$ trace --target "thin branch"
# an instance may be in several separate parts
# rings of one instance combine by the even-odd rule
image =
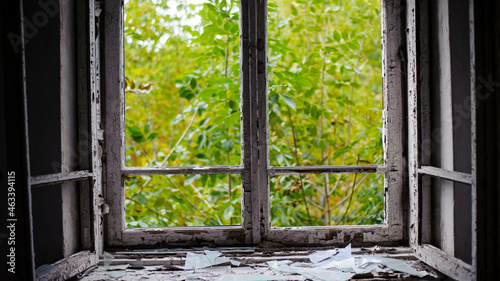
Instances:
[[[297,143],[294,127],[293,122],[291,115],[290,110],[288,110],[288,115],[292,130],[292,134],[294,142],[294,148],[297,166],[301,166],[299,161]],[[312,222],[310,214],[306,196],[303,181],[303,175],[299,175],[300,182],[300,186],[307,214],[308,215],[309,225],[312,225]]]
[[[173,221],[173,220],[166,216],[149,207],[146,205],[144,205],[138,201],[134,199],[129,198],[131,197],[126,197],[126,199],[131,201],[141,206],[154,213],[158,216],[160,216],[166,219],[170,222],[174,223],[175,226],[178,226],[178,224]]]
[[[175,145],[163,161],[160,166],[161,167],[163,167],[168,160],[171,155],[176,149],[177,147],[183,139],[191,127],[196,117],[198,110],[198,108],[197,107],[190,122],[188,126],[184,132],[183,133],[181,137],[180,137]]]
[[[346,141],[346,145],[347,147],[350,143],[350,133],[351,129],[352,113],[352,105],[349,105],[348,125],[346,134],[347,134]],[[357,61],[354,68],[355,70],[359,67],[360,57],[362,54],[364,40],[363,39],[360,43],[360,49],[358,54]],[[355,88],[351,85],[350,90],[350,100],[352,103],[353,97],[353,89]],[[357,76],[357,72],[355,71],[352,79],[351,84],[353,83],[355,82]],[[342,165],[344,165],[345,164],[346,154],[344,153]]]
[[[322,83],[321,88],[321,107],[324,108],[325,92],[326,68],[326,50],[325,52],[327,35],[328,29],[328,25],[326,17],[324,23],[324,27],[323,48],[323,55],[322,68],[321,79]],[[324,205],[326,209],[325,213],[326,215],[326,219],[327,225],[330,225],[331,216],[330,213],[330,206],[328,193],[329,191],[329,179],[327,174],[323,174],[323,187],[325,196],[324,197]],[[319,122],[319,128],[320,142],[323,141],[323,128],[325,121],[322,113]],[[328,165],[328,158],[325,159],[325,150],[329,151],[325,144],[326,149],[321,149],[321,159],[325,161],[324,165]]]
[[[155,160],[154,159],[145,148],[142,144],[143,143],[138,143],[140,147],[147,155],[151,160]]]
[[[181,189],[177,187],[177,185],[168,177],[166,177],[167,179],[172,185],[175,189],[179,191],[183,198],[196,210],[206,218],[206,214],[205,214],[200,210],[196,207],[196,205],[192,203],[182,191]]]
[[[354,189],[356,185],[356,181],[357,179],[358,173],[355,173],[354,179],[353,181],[351,194],[348,205],[343,215],[340,220],[337,221],[336,225],[339,225],[342,221],[348,212],[350,208],[352,201],[352,200],[354,193]],[[359,159],[360,155],[358,154],[357,160],[357,164],[359,163]]]
[[[336,205],[331,208],[331,212],[332,211],[345,203],[345,201],[347,201],[351,195],[351,193],[348,194],[336,204]],[[356,186],[353,191],[357,190],[357,189],[364,181],[370,174],[366,174],[357,182]]]

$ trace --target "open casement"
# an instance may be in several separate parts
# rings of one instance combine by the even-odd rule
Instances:
[[[476,276],[476,145],[476,108],[474,58],[474,22],[473,1],[406,1],[408,76],[409,187],[410,192],[409,242],[418,258],[454,279],[463,280],[475,280]]]
[[[33,228],[34,259],[35,269],[44,264],[52,264],[52,269],[36,275],[35,280],[65,280],[97,264],[102,250],[102,212],[103,207],[102,184],[101,143],[103,139],[103,131],[100,127],[99,26],[100,9],[98,1],[84,1],[54,1],[45,11],[51,18],[48,24],[60,27],[40,29],[38,35],[25,47],[27,59],[37,51],[39,41],[43,36],[54,49],[45,54],[48,58],[59,65],[60,72],[42,74],[43,64],[39,61],[30,64],[29,59],[25,66],[27,94],[25,98],[27,143],[25,148],[28,153],[28,187],[30,191],[31,213]],[[34,5],[29,5],[25,2],[23,6],[25,18],[31,19],[33,13],[39,12]],[[46,84],[38,84],[35,74],[46,78]],[[43,88],[45,85],[55,85],[54,91]],[[60,39],[51,41],[53,34]],[[40,95],[39,90],[45,90],[44,95]]]
[[[110,213],[106,216],[107,246],[130,247],[216,245],[222,246],[237,245],[255,245],[261,242],[275,242],[286,245],[337,245],[355,242],[358,246],[377,243],[387,244],[400,244],[404,239],[404,187],[403,128],[404,74],[401,53],[403,42],[403,5],[402,1],[384,0],[381,5],[382,29],[382,50],[384,106],[383,111],[383,130],[384,160],[382,165],[325,166],[301,167],[271,167],[269,163],[268,135],[267,42],[267,1],[240,0],[240,33],[242,162],[241,166],[193,167],[125,167],[125,145],[124,94],[125,90],[124,59],[124,12],[123,1],[105,1],[103,49],[105,58],[103,62],[105,105],[104,109],[106,154],[106,202],[110,207]],[[178,174],[240,174],[242,185],[242,226],[209,227],[143,228],[126,228],[125,211],[126,206],[124,180],[135,175],[173,175]],[[270,226],[269,183],[271,177],[288,174],[321,174],[347,173],[383,173],[385,177],[385,220],[383,225],[296,227],[279,228]]]

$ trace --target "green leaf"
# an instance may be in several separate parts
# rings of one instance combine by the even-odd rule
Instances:
[[[349,38],[348,33],[344,30],[343,32],[342,30],[342,37],[346,42]]]
[[[341,40],[341,36],[339,32],[338,31],[334,31],[334,37],[335,41],[340,42]]]
[[[274,105],[277,101],[278,103],[279,98],[279,94],[275,94],[271,96],[270,96],[269,100],[269,104],[272,105]]]
[[[290,98],[284,95],[282,95],[282,98],[285,103],[291,108],[295,111],[296,111],[296,105],[294,101]]]
[[[190,81],[190,85],[193,90],[195,88],[197,83],[195,78],[192,78]]]
[[[298,14],[298,11],[294,5],[292,5],[294,4],[290,5],[291,11],[291,13],[295,16],[299,15]]]
[[[293,81],[297,84],[304,87],[312,87],[313,85],[313,83],[307,78],[302,76],[298,76],[293,78]]]
[[[222,147],[225,152],[229,152],[233,149],[234,145],[233,141],[231,140],[222,140],[221,143]]]
[[[151,141],[155,139],[158,135],[158,133],[152,133],[148,136],[148,140]]]
[[[277,160],[278,164],[279,164],[281,165],[284,161],[285,160],[283,154],[278,154],[277,156]]]

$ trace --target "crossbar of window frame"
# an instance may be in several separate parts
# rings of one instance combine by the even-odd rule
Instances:
[[[65,173],[58,173],[36,176],[31,176],[30,181],[31,187],[36,187],[57,184],[67,182],[84,180],[90,178],[95,175],[87,170],[83,170],[81,171],[76,171]]]

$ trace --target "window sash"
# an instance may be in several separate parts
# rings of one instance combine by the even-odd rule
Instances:
[[[472,264],[466,263],[431,244],[431,210],[432,206],[429,192],[432,187],[430,177],[438,178],[471,185],[472,197],[472,225],[476,225],[476,190],[475,145],[472,145],[471,159],[472,163],[472,173],[462,173],[428,165],[431,161],[431,143],[422,143],[422,140],[431,139],[430,110],[429,104],[430,98],[429,57],[429,38],[424,36],[429,34],[429,1],[423,1],[407,0],[406,17],[407,24],[408,84],[408,99],[409,187],[410,191],[409,204],[410,211],[409,222],[409,244],[415,251],[416,256],[421,260],[447,275],[458,280],[476,280],[476,230],[472,227],[471,252]],[[475,144],[475,85],[471,82],[471,118],[472,144]],[[473,13],[473,1],[470,1],[469,10],[470,27],[469,40],[473,41],[474,36]],[[474,55],[472,51],[471,58],[471,74],[475,73]],[[448,21],[447,17],[443,22]],[[436,28],[443,28],[441,25]]]

